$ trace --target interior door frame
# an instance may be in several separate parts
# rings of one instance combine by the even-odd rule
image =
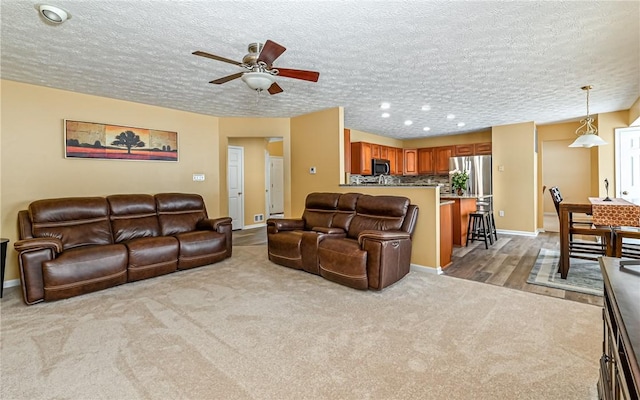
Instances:
[[[230,163],[229,159],[228,154],[230,150],[239,150],[240,154],[241,171],[240,176],[240,183],[241,191],[239,197],[240,206],[239,207],[239,216],[237,226],[240,226],[235,229],[244,229],[245,224],[244,221],[245,214],[244,209],[244,147],[238,146],[228,145],[227,148],[227,198],[229,199],[230,195],[229,178],[230,171],[229,164]]]
[[[615,192],[614,190],[615,197],[621,198],[623,196],[621,192],[622,191],[621,186],[621,151],[620,147],[622,142],[620,137],[624,132],[633,130],[634,131],[640,131],[640,127],[636,126],[628,126],[630,127],[618,128],[614,128],[614,152],[615,162],[614,166],[615,172]]]

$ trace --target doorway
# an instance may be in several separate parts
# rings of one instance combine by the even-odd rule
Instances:
[[[269,179],[270,185],[269,192],[270,196],[269,201],[269,216],[280,215],[284,213],[284,161],[283,157],[277,156],[269,156]]]
[[[615,197],[622,198],[636,204],[640,205],[640,127],[615,128],[615,141],[616,145],[615,149],[616,167],[616,190]]]
[[[237,146],[228,146],[228,164],[227,168],[228,174],[227,184],[228,190],[228,214],[232,219],[232,230],[238,230],[244,228],[244,202],[243,198],[244,186],[244,148]]]

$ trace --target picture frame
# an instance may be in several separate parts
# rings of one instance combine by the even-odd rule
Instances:
[[[178,162],[178,136],[177,132],[110,124],[70,120],[64,119],[64,138],[65,158],[142,161],[161,161]]]

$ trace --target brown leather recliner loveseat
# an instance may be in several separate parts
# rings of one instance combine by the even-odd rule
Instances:
[[[268,258],[278,264],[316,274],[334,282],[358,289],[371,289],[380,290],[399,280],[409,272],[411,255],[411,239],[417,219],[418,206],[410,204],[409,198],[397,196],[374,196],[355,193],[310,193],[306,199],[304,213],[300,219],[271,219],[267,220],[268,234]]]
[[[19,240],[14,244],[18,257],[24,301],[28,304],[71,297],[134,281],[217,262],[232,255],[231,218],[208,219],[203,198],[198,194],[165,193],[153,195],[139,194],[126,194],[103,197],[79,197],[38,200],[31,203],[27,209],[18,212]]]

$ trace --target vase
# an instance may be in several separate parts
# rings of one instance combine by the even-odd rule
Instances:
[[[457,191],[457,195],[462,196],[463,194],[463,190],[460,188],[458,188]]]

